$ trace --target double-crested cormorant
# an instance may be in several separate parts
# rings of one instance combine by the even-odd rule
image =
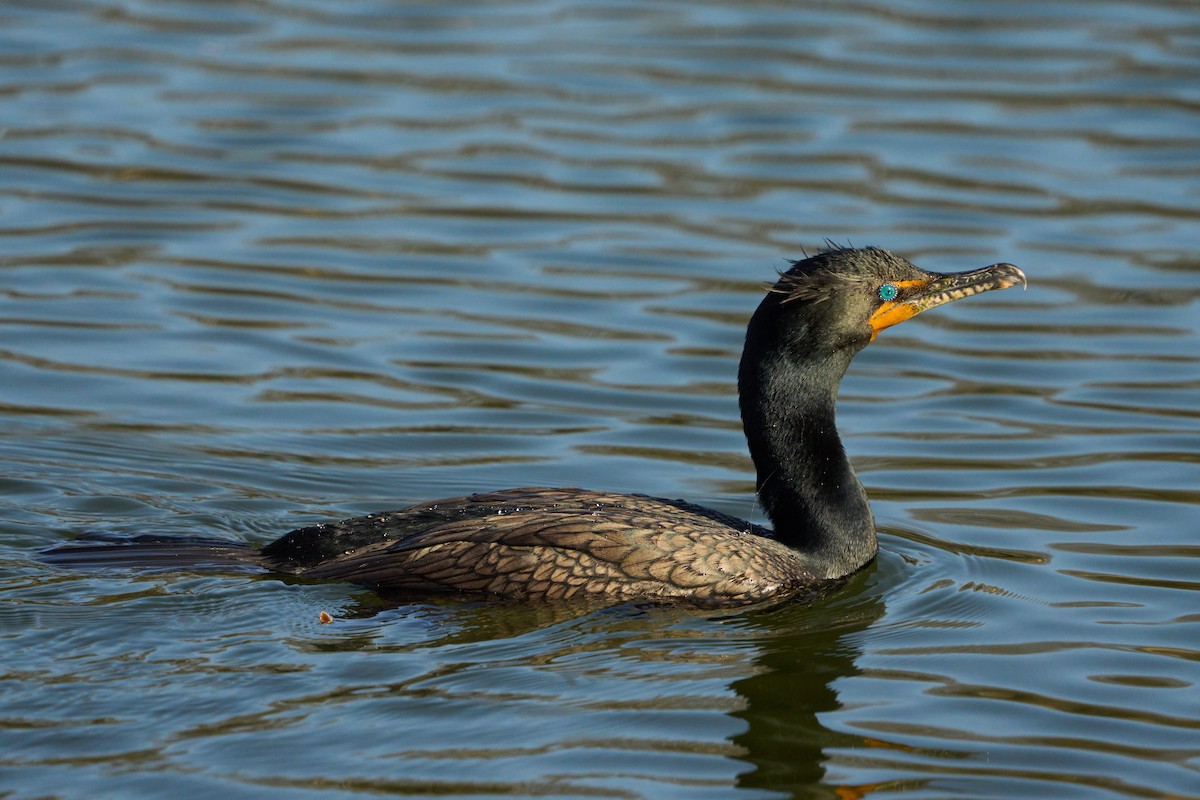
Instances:
[[[343,580],[380,589],[481,592],[516,598],[561,599],[590,596],[616,600],[682,601],[705,606],[732,606],[816,592],[866,566],[877,553],[876,532],[866,493],[847,459],[835,425],[835,401],[841,379],[855,354],[885,329],[934,306],[982,292],[1026,283],[1020,268],[1003,263],[964,273],[942,274],[925,271],[881,248],[835,248],[793,263],[763,299],[749,323],[737,381],[744,429],[756,470],[758,498],[773,523],[774,531],[685,501],[566,488],[521,488],[447,499],[293,531],[260,549],[214,540],[135,537],[123,546],[61,547],[47,554],[56,563],[161,566],[255,564],[270,570],[312,578]]]

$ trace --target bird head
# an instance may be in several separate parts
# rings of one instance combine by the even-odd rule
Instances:
[[[792,264],[791,268],[781,274],[764,305],[773,305],[777,314],[793,323],[797,341],[819,349],[822,345],[856,351],[874,340],[881,331],[936,306],[986,291],[1027,284],[1024,272],[1012,264],[1000,263],[967,272],[941,273],[927,271],[881,248],[833,248]]]

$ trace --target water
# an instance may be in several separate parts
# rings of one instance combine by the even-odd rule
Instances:
[[[0,795],[13,798],[210,796],[887,797],[1183,797],[1200,795],[1198,507],[1200,503],[1200,258],[1200,10],[1172,2],[779,4],[734,2],[318,3],[6,3],[0,13],[0,605]],[[1004,259],[1025,267],[1031,287],[969,299],[889,330],[857,359],[843,387],[838,422],[876,510],[882,549],[877,564],[821,603],[713,615],[679,609],[542,607],[444,599],[400,603],[348,585],[286,582],[252,575],[76,574],[41,565],[37,551],[89,531],[217,535],[261,544],[296,526],[474,490],[533,484],[574,485],[684,497],[757,520],[733,380],[744,324],[774,269],[825,239],[889,247],[932,269],[968,269]]]

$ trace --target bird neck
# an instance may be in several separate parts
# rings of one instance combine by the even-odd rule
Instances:
[[[835,423],[836,394],[853,352],[816,353],[798,345],[796,332],[763,331],[752,324],[738,377],[744,428],[757,473],[757,490],[760,503],[772,521],[777,540],[804,554],[819,577],[834,578],[850,574],[870,561],[877,549],[874,521],[865,492],[845,454]]]

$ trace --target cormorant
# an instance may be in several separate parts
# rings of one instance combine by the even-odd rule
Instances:
[[[876,531],[867,496],[845,454],[835,423],[835,404],[840,382],[853,357],[884,329],[940,304],[990,290],[1026,284],[1022,270],[1006,262],[952,275],[929,272],[881,248],[833,248],[791,264],[765,296],[749,322],[737,381],[743,426],[757,474],[757,494],[773,530],[684,501],[570,488],[518,488],[427,502],[392,511],[298,529],[261,548],[209,539],[138,536],[121,545],[64,546],[48,552],[48,560],[65,565],[159,566],[252,564],[277,572],[313,578],[347,581],[380,589],[432,592],[478,592],[515,598],[554,600],[589,596],[613,600],[681,601],[707,607],[732,606],[819,592],[866,566],[877,553]]]

